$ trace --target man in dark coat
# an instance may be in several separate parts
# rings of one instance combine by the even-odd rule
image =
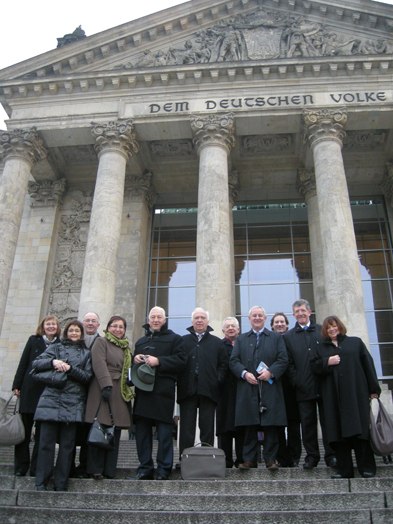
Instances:
[[[324,408],[319,388],[319,382],[311,370],[310,361],[313,357],[316,345],[322,342],[321,335],[321,326],[312,322],[310,318],[312,312],[308,301],[302,299],[297,301],[293,305],[293,314],[297,322],[294,328],[288,331],[283,337],[287,348],[289,361],[287,374],[291,383],[296,389],[296,395],[301,421],[303,445],[306,451],[304,469],[311,469],[316,467],[320,459],[317,425],[317,405],[318,409],[325,451],[325,461],[328,466],[335,467],[337,463],[334,453],[326,438]]]
[[[221,393],[216,412],[216,433],[218,437],[218,447],[222,449],[225,453],[226,459],[226,468],[232,468],[234,464],[237,468],[243,462],[242,455],[243,450],[244,430],[242,427],[236,428],[235,423],[236,397],[237,391],[237,380],[233,373],[228,372],[221,388]],[[230,358],[236,338],[238,337],[240,330],[238,320],[234,317],[227,317],[223,322],[223,326],[222,330],[225,336],[223,340],[225,348]],[[236,462],[233,461],[233,440],[235,440]]]
[[[257,468],[258,441],[257,434],[261,426],[264,433],[264,459],[269,470],[277,469],[276,459],[279,445],[278,439],[277,426],[286,426],[287,422],[283,392],[280,379],[287,367],[287,354],[282,336],[278,333],[271,332],[264,327],[266,319],[265,310],[259,306],[254,306],[249,313],[249,318],[252,328],[249,332],[239,336],[236,340],[230,360],[230,368],[237,378],[236,426],[245,426],[243,453],[244,462],[238,466],[242,469]],[[256,371],[264,363],[263,369]]]
[[[186,362],[186,355],[184,350],[182,337],[176,334],[167,327],[165,311],[159,307],[155,307],[149,313],[148,324],[142,327],[146,328],[146,335],[138,340],[135,345],[134,364],[146,364],[155,370],[154,386],[150,392],[136,387],[136,396],[134,406],[135,433],[138,456],[140,462],[136,479],[141,480],[153,479],[154,466],[152,456],[152,448],[153,444],[152,429],[154,425],[157,430],[158,443],[157,460],[157,480],[169,480],[173,464],[173,441],[172,437],[173,421],[173,414],[175,399],[175,385],[178,374],[184,369]]]
[[[192,326],[187,330],[191,333],[183,337],[184,345],[187,357],[187,365],[183,373],[179,376],[177,400],[180,406],[180,441],[179,448],[180,458],[184,449],[194,445],[195,437],[197,411],[199,407],[199,418],[200,438],[201,442],[214,445],[214,419],[215,411],[219,398],[219,387],[224,381],[227,371],[229,358],[222,341],[211,334],[212,328],[208,325],[209,319],[209,313],[201,308],[196,308],[192,314]]]
[[[296,399],[296,392],[290,382],[285,372],[281,378],[284,396],[287,417],[288,421],[287,432],[287,437],[283,426],[278,427],[279,439],[279,448],[277,458],[279,466],[286,467],[298,467],[302,449],[301,439],[300,416],[298,406]],[[272,330],[283,335],[288,331],[289,320],[283,312],[278,312],[272,318],[270,323]]]

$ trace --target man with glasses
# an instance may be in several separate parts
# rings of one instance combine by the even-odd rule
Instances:
[[[84,329],[85,335],[84,339],[86,347],[89,349],[91,349],[97,337],[99,337],[98,329],[100,325],[99,317],[96,313],[92,312],[87,312],[84,317],[82,321]]]

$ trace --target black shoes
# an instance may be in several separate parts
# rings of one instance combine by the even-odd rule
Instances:
[[[331,479],[342,479],[346,477],[344,477],[340,474],[336,473],[337,474],[332,474],[331,477]]]
[[[337,461],[336,457],[332,457],[326,462],[328,467],[335,468],[337,467]]]
[[[307,461],[303,464],[303,468],[309,470],[310,470],[316,467],[318,463],[314,461],[310,460],[308,461]]]
[[[158,476],[157,474],[157,480],[169,480],[169,477],[167,475],[163,474],[159,474]]]
[[[36,486],[36,491],[47,491],[47,489],[45,485],[41,484],[41,485]]]
[[[376,475],[374,473],[365,471],[366,472],[361,473],[362,477],[365,478],[372,478]]]
[[[134,477],[127,477],[127,479],[134,480],[153,480],[153,474],[145,473],[138,472],[136,476]]]

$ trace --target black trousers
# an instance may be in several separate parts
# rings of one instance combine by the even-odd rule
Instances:
[[[243,458],[245,462],[249,461],[257,463],[258,455],[258,448],[259,444],[258,439],[258,432],[262,428],[256,424],[251,426],[246,426],[245,430],[243,452]],[[262,430],[264,434],[263,447],[263,457],[266,463],[275,461],[277,457],[278,447],[279,446],[278,437],[277,426],[263,426]]]
[[[374,454],[369,441],[355,437],[353,437],[337,442],[332,442],[331,445],[335,452],[338,464],[337,472],[346,478],[354,478],[354,470],[351,450],[354,449],[358,471],[363,476],[365,472],[375,475],[376,471],[376,466]]]
[[[235,463],[236,468],[240,463],[243,463],[243,455],[244,433],[244,427],[240,427],[233,431],[229,431],[218,435],[218,447],[224,451],[226,459],[226,467],[231,469]],[[235,440],[235,446],[236,462],[233,461],[233,440]]]
[[[77,428],[76,437],[75,447],[74,447],[72,464],[70,473],[70,477],[85,474],[87,467],[87,460],[88,448],[87,441],[91,425],[90,423],[80,423]],[[79,455],[79,464],[80,465],[76,466],[76,448],[79,444],[80,448]]]
[[[287,435],[286,435],[284,426],[278,427],[279,448],[277,456],[278,462],[284,467],[289,467],[293,466],[294,462],[298,463],[301,455],[302,448],[300,422],[296,420],[288,420]]]
[[[56,439],[59,443],[59,447],[54,476],[54,486],[56,490],[63,490],[67,488],[69,473],[71,467],[73,451],[74,447],[77,423],[66,423],[47,421],[41,421],[41,427],[40,440],[36,473],[36,486],[47,485],[49,481],[53,471],[55,453]]]
[[[320,400],[315,399],[311,400],[298,402],[301,424],[303,445],[306,451],[305,461],[317,465],[320,459],[320,454],[318,442],[318,420],[317,405],[318,407],[319,416],[322,432],[323,443],[325,451],[324,458],[326,463],[328,463],[330,458],[334,457],[334,452],[327,440],[326,435],[326,429],[323,402]]]
[[[25,438],[23,442],[15,446],[14,453],[14,474],[18,473],[25,476],[30,467],[30,476],[36,476],[36,471],[40,434],[40,422],[36,421],[35,437],[32,455],[30,461],[30,452],[29,448],[32,430],[34,423],[34,413],[22,413],[21,415],[25,430]]]
[[[185,448],[194,446],[195,439],[197,411],[199,407],[199,418],[200,440],[202,443],[206,443],[212,446],[214,445],[214,422],[216,403],[208,397],[201,395],[195,394],[183,400],[180,404],[180,427],[179,450],[180,459],[182,453]]]
[[[115,428],[115,449],[111,451],[107,451],[90,445],[88,445],[87,456],[87,473],[91,475],[96,474],[100,474],[109,477],[115,477],[117,465],[119,449],[119,445],[121,433],[120,429]]]
[[[173,440],[172,436],[173,422],[167,423],[139,416],[135,418],[135,434],[138,457],[140,464],[138,468],[138,472],[144,475],[154,474],[154,465],[152,455],[153,440],[152,433],[153,426],[155,426],[157,431],[158,448],[157,453],[157,475],[165,475],[169,477],[171,473],[173,465]]]

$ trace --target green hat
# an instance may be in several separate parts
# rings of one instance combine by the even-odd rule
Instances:
[[[152,368],[148,365],[142,362],[134,365],[131,370],[131,376],[133,384],[138,388],[145,391],[152,391],[154,387],[155,377],[155,368]]]

